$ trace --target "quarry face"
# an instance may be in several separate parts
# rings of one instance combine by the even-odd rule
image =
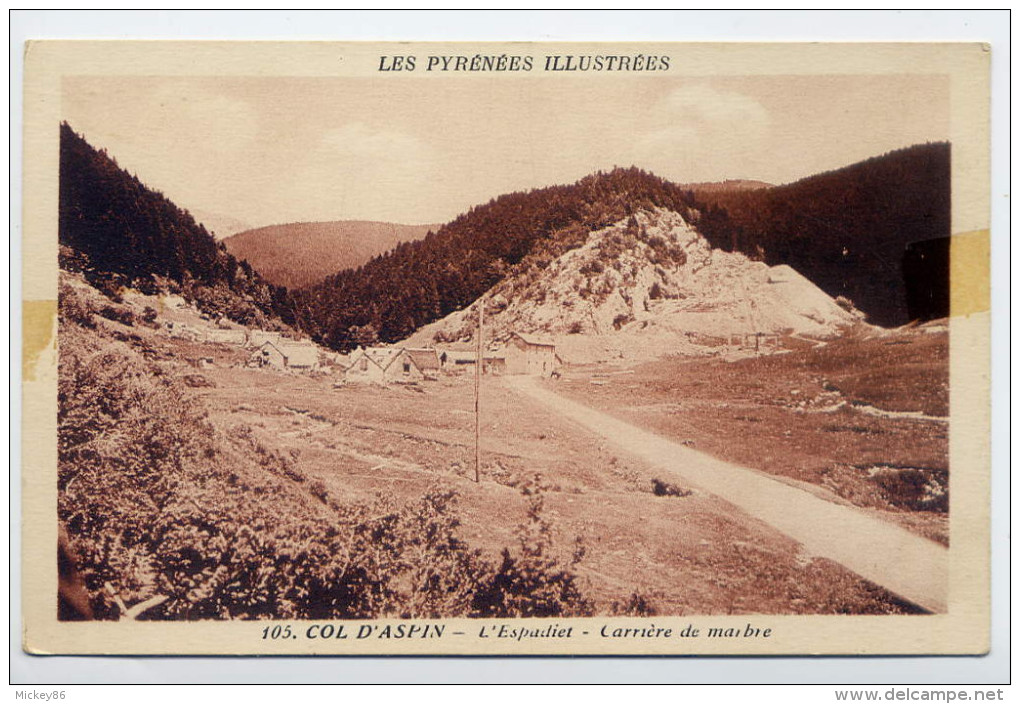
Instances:
[[[576,363],[650,359],[671,355],[700,356],[776,349],[781,336],[807,336],[816,340],[837,336],[843,328],[861,324],[864,316],[847,303],[840,304],[786,264],[772,267],[743,255],[712,247],[698,229],[679,212],[656,208],[641,210],[613,225],[591,232],[584,244],[547,262],[524,260],[513,274],[490,290],[481,300],[486,302],[486,338],[495,344],[517,333],[541,334],[553,339],[564,361]],[[420,330],[410,339],[424,345],[443,340],[472,340],[476,323],[476,303]]]

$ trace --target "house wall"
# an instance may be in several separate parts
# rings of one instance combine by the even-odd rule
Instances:
[[[401,354],[391,362],[385,371],[385,378],[388,382],[411,381],[420,381],[424,379],[424,375],[421,370],[417,367],[409,355],[406,352]]]
[[[383,370],[363,353],[352,359],[349,367],[344,373],[345,380],[354,383],[370,383],[374,382],[381,383],[385,381]]]
[[[270,366],[281,369],[285,368],[285,361],[283,355],[274,347],[268,346],[261,349],[256,352],[256,357],[260,359],[260,364]]]
[[[549,376],[557,368],[555,348],[550,346],[536,345],[531,345],[520,339],[515,337],[511,341],[506,350],[506,374],[516,375]]]
[[[298,370],[316,370],[319,366],[318,353],[314,346],[308,345],[296,345],[292,344],[283,346],[280,349],[287,358],[288,362],[288,367]]]

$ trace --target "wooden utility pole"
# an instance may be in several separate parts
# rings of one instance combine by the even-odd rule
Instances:
[[[476,353],[475,382],[474,388],[475,396],[475,482],[480,483],[480,388],[483,360],[483,335],[484,299],[479,301],[478,312],[477,346]]]

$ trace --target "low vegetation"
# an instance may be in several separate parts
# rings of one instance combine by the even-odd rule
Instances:
[[[938,323],[879,334],[847,331],[843,337],[818,346],[794,338],[785,342],[803,346],[787,353],[748,358],[740,361],[667,359],[644,364],[618,383],[593,385],[586,374],[567,375],[557,390],[591,405],[609,410],[722,459],[820,486],[861,507],[878,510],[884,516],[936,541],[947,543],[949,498],[948,431],[949,399],[948,334]],[[668,482],[656,478],[652,487],[655,495],[671,496]]]
[[[541,487],[531,482],[522,485],[530,504],[516,547],[503,549],[498,562],[471,547],[460,535],[456,492],[437,486],[402,506],[385,500],[342,503],[333,500],[322,481],[307,481],[291,458],[265,447],[242,425],[225,433],[211,424],[199,400],[190,396],[175,369],[146,360],[132,344],[115,339],[122,318],[97,322],[89,307],[95,304],[65,284],[61,294],[58,514],[68,534],[96,618],[117,619],[135,604],[152,603],[139,617],[147,619],[216,619],[578,615],[591,610],[572,569],[580,554],[563,561],[552,550],[552,526],[544,513]]]

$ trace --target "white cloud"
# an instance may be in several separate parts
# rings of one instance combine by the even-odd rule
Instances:
[[[667,113],[677,120],[692,123],[696,125],[721,126],[743,125],[750,129],[762,129],[770,123],[768,113],[762,105],[748,96],[735,92],[719,90],[705,85],[695,85],[674,90],[662,101],[662,105]]]
[[[681,171],[680,180],[694,180],[709,176],[713,157],[732,155],[741,150],[753,149],[768,135],[771,120],[767,110],[753,98],[736,92],[721,90],[705,85],[693,85],[676,89],[659,101],[641,122],[650,126],[649,130],[637,138],[634,146],[636,155],[641,162],[666,171]]]

